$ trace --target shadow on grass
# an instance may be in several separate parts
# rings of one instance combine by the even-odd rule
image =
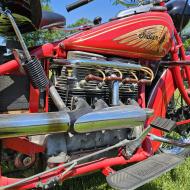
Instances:
[[[190,188],[190,158],[187,160],[181,165],[167,173],[147,184],[137,189],[138,190],[189,190]],[[54,190],[115,190],[112,188],[107,184],[105,176],[104,176],[99,172],[88,175],[79,177],[65,181],[62,187],[57,188]],[[117,170],[124,168],[122,167],[117,167]]]
[[[97,173],[92,174],[85,176],[80,177],[73,179],[71,179],[65,182],[64,182],[63,186],[58,190],[115,190],[112,188],[107,184],[105,176],[104,176],[99,172]],[[136,190],[162,190],[162,189],[157,187],[156,184],[152,183],[151,184],[147,184],[142,187],[141,187]]]

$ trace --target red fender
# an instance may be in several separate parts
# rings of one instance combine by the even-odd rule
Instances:
[[[154,109],[154,115],[147,120],[146,126],[151,123],[151,121],[155,119],[157,117],[165,117],[168,105],[176,89],[176,87],[172,73],[170,69],[166,69],[168,70],[165,70],[160,78],[152,91],[151,95],[148,102],[148,108]],[[160,144],[161,143],[153,141],[152,144],[153,151],[156,152],[160,146]],[[163,135],[163,132],[157,129],[152,129],[151,132],[152,133],[156,135],[161,136]]]

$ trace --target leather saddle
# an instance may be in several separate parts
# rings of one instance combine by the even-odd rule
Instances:
[[[183,14],[184,12],[184,15],[182,29],[186,26],[190,19],[190,2],[189,0],[186,6],[186,9],[183,8],[185,8],[186,0],[170,0],[167,4],[166,2],[166,6],[169,13],[172,18],[174,23],[177,30],[178,31],[180,31],[180,27]]]
[[[0,5],[3,9],[8,8],[12,13],[20,30],[22,33],[31,32],[39,29],[43,29],[47,28],[64,26],[66,22],[66,21],[65,17],[59,14],[51,12],[46,11],[42,11],[40,0],[0,0]],[[7,36],[15,35],[14,31],[11,24],[7,18],[6,16],[0,15],[0,35]]]

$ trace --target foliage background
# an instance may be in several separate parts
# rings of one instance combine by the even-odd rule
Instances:
[[[24,38],[27,45],[29,47],[37,46],[45,43],[54,41],[62,39],[68,35],[75,32],[76,31],[66,32],[65,31],[60,29],[61,30],[41,30],[33,32],[26,34],[24,34]],[[89,19],[85,18],[79,18],[76,22],[68,26],[69,27],[75,27],[87,24],[92,23]],[[53,11],[50,2],[51,4],[51,0],[41,0],[42,5],[42,9],[46,11]]]

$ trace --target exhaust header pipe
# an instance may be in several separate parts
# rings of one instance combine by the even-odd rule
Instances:
[[[129,105],[127,106],[123,106],[111,107],[103,109],[99,111],[95,111],[82,116],[76,120],[76,121],[74,125],[74,130],[79,133],[86,133],[105,130],[112,130],[116,129],[133,128],[142,125],[143,125],[147,118],[153,114],[153,110],[149,109],[143,109],[137,106]]]
[[[69,129],[70,119],[67,113],[65,112],[54,112],[50,113],[41,113],[21,114],[0,114],[0,139],[4,138],[8,138],[26,136],[30,136],[46,134],[61,132],[67,132]]]

